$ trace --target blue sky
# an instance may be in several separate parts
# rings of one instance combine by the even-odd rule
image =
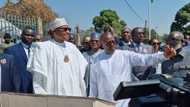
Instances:
[[[129,8],[126,4],[124,0],[44,0],[60,17],[65,16],[72,28],[77,25],[79,25],[81,29],[86,29],[92,26],[92,21],[93,17],[99,15],[99,12],[104,9],[111,9],[116,11],[120,17],[121,19],[125,20],[129,27],[133,28],[137,26],[144,26],[144,21],[140,20]],[[176,12],[182,7],[186,4],[190,2],[189,0],[154,0],[154,3],[152,4],[151,13],[152,28],[155,28],[160,34],[167,33],[169,32],[171,23],[174,19]],[[148,17],[148,0],[127,0],[129,3],[144,20],[149,18]],[[0,5],[1,7],[6,0],[0,0]]]

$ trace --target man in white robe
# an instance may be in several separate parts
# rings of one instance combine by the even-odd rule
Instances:
[[[92,32],[90,36],[89,47],[90,45],[90,50],[86,52],[83,53],[83,55],[86,59],[88,63],[88,64],[85,75],[85,81],[87,89],[87,96],[89,96],[89,92],[90,82],[89,83],[90,79],[90,75],[92,63],[93,65],[95,62],[96,57],[102,52],[102,48],[101,50],[100,46],[99,36],[96,32]]]
[[[70,28],[69,28],[67,23],[64,18],[56,18],[56,19],[49,23],[49,32],[52,37],[52,39],[45,42],[39,43],[35,45],[35,48],[33,48],[33,57],[30,59],[27,67],[30,72],[32,72],[33,76],[34,93],[37,94],[59,95],[74,96],[86,96],[86,89],[84,79],[85,71],[87,64],[87,62],[75,45],[69,42],[65,41],[68,37],[70,32]]]
[[[98,57],[97,55],[97,60],[98,62],[93,65],[90,79],[90,96],[91,96],[110,101],[115,102],[116,104],[117,107],[128,107],[128,104],[129,100],[121,100],[116,102],[113,99],[113,94],[120,82],[125,81],[131,81],[131,76],[132,72],[131,71],[132,67],[138,65],[142,66],[149,65],[153,65],[165,60],[176,53],[175,52],[174,50],[169,48],[169,46],[165,51],[165,53],[161,53],[151,54],[150,55],[137,53],[130,51],[116,50],[116,44],[114,38],[112,34],[108,32],[107,32],[102,35],[102,43],[104,50]]]

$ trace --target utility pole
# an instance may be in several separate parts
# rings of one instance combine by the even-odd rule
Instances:
[[[156,35],[156,39],[160,39],[158,37],[159,35],[157,31],[158,27],[157,25],[155,28]]]
[[[148,32],[150,31],[147,31],[148,27],[147,26],[147,20],[145,20],[145,32],[146,40],[148,38],[149,40],[149,33]]]
[[[10,0],[7,0],[7,3],[10,3]]]
[[[78,47],[81,46],[80,31],[78,24],[76,27],[76,44]]]
[[[149,4],[148,9],[148,18],[149,30],[148,29],[149,33],[149,40],[151,40],[151,2],[153,1],[149,0],[148,1],[148,6]]]

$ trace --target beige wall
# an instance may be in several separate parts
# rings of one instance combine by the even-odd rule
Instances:
[[[31,95],[27,95],[15,94],[7,93],[3,93],[1,94],[0,95],[0,107],[114,107],[114,104],[112,103],[101,100],[96,99],[92,98],[74,97],[67,97],[53,96],[49,96]]]

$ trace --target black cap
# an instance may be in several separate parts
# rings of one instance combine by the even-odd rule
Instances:
[[[11,35],[9,33],[5,33],[3,38],[5,39],[6,38],[11,38]]]

